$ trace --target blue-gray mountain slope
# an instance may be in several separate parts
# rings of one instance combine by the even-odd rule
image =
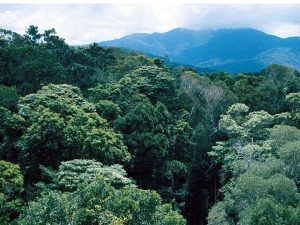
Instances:
[[[245,28],[241,29],[197,30],[191,30],[182,28],[178,28],[165,33],[156,33],[148,34],[144,33],[132,34],[116,40],[101,42],[100,46],[112,46],[135,50],[169,59],[176,63],[194,66],[195,67],[224,71],[233,73],[244,72],[255,72],[260,70],[273,63],[287,65],[300,70],[300,37],[282,38],[267,34],[258,30]]]

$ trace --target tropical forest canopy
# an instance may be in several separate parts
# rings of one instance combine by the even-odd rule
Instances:
[[[142,224],[153,225],[300,225],[300,73],[295,69],[279,65],[270,65],[259,73],[233,75],[221,72],[199,74],[191,68],[176,66],[166,66],[161,59],[147,57],[139,53],[113,48],[104,48],[96,44],[80,47],[69,46],[53,29],[39,32],[38,27],[30,26],[24,36],[8,30],[0,29],[0,224],[39,225],[51,224],[132,225]]]

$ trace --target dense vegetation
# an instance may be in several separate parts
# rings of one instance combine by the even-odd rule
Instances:
[[[54,29],[39,33],[37,26],[30,26],[24,36],[10,31],[0,29],[0,220],[0,224],[65,224],[134,225],[138,224],[177,225],[190,224],[229,225],[233,224],[246,225],[300,225],[300,73],[294,69],[279,65],[271,65],[259,73],[231,75],[226,73],[199,74],[190,68],[165,66],[162,60],[150,58],[138,53],[112,48],[103,48],[95,44],[83,47],[73,47],[66,44],[63,39],[57,36]]]

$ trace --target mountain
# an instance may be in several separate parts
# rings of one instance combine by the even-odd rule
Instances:
[[[144,33],[138,33],[126,36],[122,38],[109,41],[100,42],[100,46],[111,46],[135,50],[167,59],[172,62],[202,68],[208,70],[219,70],[232,73],[247,72],[257,72],[269,65],[275,63],[290,66],[300,70],[300,37],[281,38],[276,36],[267,34],[261,31],[249,28],[235,29],[201,30],[193,30],[182,28],[178,28],[164,33],[154,33],[150,34]]]

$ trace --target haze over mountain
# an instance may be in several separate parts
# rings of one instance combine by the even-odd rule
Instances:
[[[150,34],[144,33],[138,33],[126,36],[122,38],[98,43],[102,46],[111,46],[118,47],[140,51],[149,54],[162,57],[179,64],[189,65],[200,68],[205,69],[224,71],[232,73],[245,72],[255,72],[260,70],[271,64],[281,64],[293,67],[300,70],[300,37],[282,38],[249,28],[233,29],[203,30],[193,30],[182,28],[178,28],[164,33],[154,33]]]

